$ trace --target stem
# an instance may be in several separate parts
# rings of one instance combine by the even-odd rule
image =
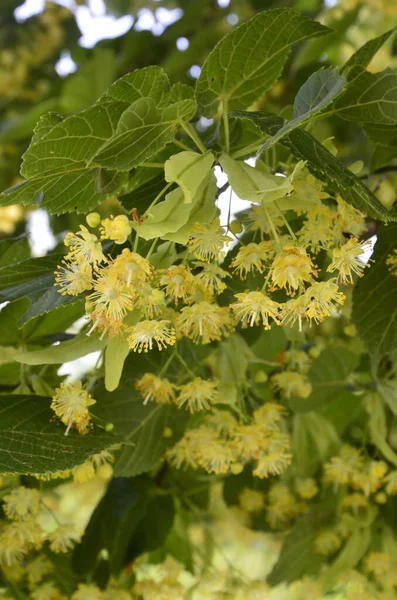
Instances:
[[[153,208],[165,193],[171,186],[173,183],[174,182],[169,182],[158,194],[154,199],[147,209],[144,214],[148,214],[151,208]]]
[[[264,283],[262,287],[262,291],[266,291],[267,285],[271,274],[271,270],[269,270],[269,272],[266,277]]]
[[[254,143],[244,147],[239,150],[238,150],[231,155],[232,159],[237,159],[250,154],[252,153],[256,153],[258,149],[259,149],[269,136],[266,134],[260,138]]]
[[[133,248],[133,252],[135,252],[136,253],[138,248],[139,236],[138,232],[136,232]]]
[[[161,369],[158,376],[161,377],[167,370],[169,366],[173,360],[176,354],[176,350],[174,349],[173,351]]]
[[[182,121],[179,122],[181,126],[187,134],[194,142],[199,150],[204,154],[208,151],[207,150],[196,132],[194,128],[190,123],[186,123]]]
[[[184,367],[189,374],[194,378],[196,378],[196,374],[192,371],[185,361],[180,355],[176,349],[175,350],[175,356]]]
[[[280,247],[281,249],[281,245],[279,237],[276,229],[272,220],[270,216],[267,208],[264,208],[268,221],[274,237],[277,243]]]
[[[296,242],[297,238],[295,234],[289,224],[283,213],[279,207],[276,201],[274,203],[288,231],[291,236]]]
[[[188,145],[183,143],[182,141],[175,139],[174,138],[173,143],[178,146],[184,150],[191,151],[191,149]]]
[[[231,207],[232,195],[233,191],[231,187],[230,186],[229,203],[227,221],[227,234],[229,231],[230,222],[231,212]]]
[[[225,149],[226,153],[230,153],[230,133],[228,117],[228,108],[227,101],[223,101],[223,122],[224,126],[225,142]]]
[[[149,259],[154,250],[157,243],[160,238],[158,237],[156,238],[155,238],[146,256],[146,259]]]

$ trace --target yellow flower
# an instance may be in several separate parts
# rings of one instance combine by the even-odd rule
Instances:
[[[30,586],[33,587],[40,583],[44,576],[50,573],[54,570],[54,566],[45,555],[39,555],[28,563],[26,567],[26,572],[28,580]]]
[[[126,215],[119,215],[114,218],[113,217],[102,220],[101,228],[100,229],[101,235],[101,239],[107,239],[114,240],[116,244],[124,244],[131,233],[132,229],[132,224]]]
[[[338,485],[345,485],[351,482],[353,476],[356,474],[361,472],[364,466],[364,459],[359,450],[346,444],[341,449],[338,456],[332,457],[330,461],[324,465],[325,475],[325,481],[333,482]]]
[[[296,490],[298,494],[301,498],[306,500],[310,500],[316,496],[319,490],[316,481],[312,478],[307,478],[296,483]]]
[[[271,269],[271,281],[276,288],[285,288],[286,292],[291,295],[295,294],[297,290],[302,289],[304,282],[310,282],[316,273],[311,259],[304,248],[290,245],[284,247],[283,251],[278,254],[274,260]]]
[[[266,514],[266,520],[273,529],[282,528],[289,524],[291,520],[295,517],[298,512],[298,505],[294,497],[286,485],[281,483],[276,483],[271,488],[268,495],[268,504]]]
[[[337,209],[336,224],[340,232],[340,241],[343,241],[343,233],[348,233],[356,237],[361,235],[365,229],[366,226],[365,221],[365,215],[343,200],[338,195],[337,200]]]
[[[54,582],[46,582],[35,588],[32,592],[30,598],[33,600],[62,600],[63,597],[59,589],[56,587]]]
[[[262,319],[264,329],[270,330],[269,318],[273,319],[278,324],[280,324],[278,316],[281,306],[280,304],[272,300],[260,291],[253,291],[246,293],[234,294],[238,301],[238,302],[230,306],[235,313],[237,320],[241,321],[243,326],[248,326],[252,327],[254,324],[258,325]]]
[[[197,222],[194,227],[194,231],[189,241],[189,249],[197,259],[207,262],[212,258],[217,259],[226,244],[233,240],[225,234],[224,230],[219,223],[219,219],[215,219],[210,226],[205,226]]]
[[[129,288],[133,284],[144,282],[152,276],[152,267],[147,259],[134,252],[131,252],[128,248],[124,248],[120,254],[115,259],[110,266],[111,273],[120,276],[123,283]]]
[[[299,240],[302,245],[311,249],[315,252],[317,252],[323,247],[329,247],[332,242],[334,242],[335,236],[333,223],[335,215],[334,209],[323,205],[312,207],[307,218],[298,233]]]
[[[67,427],[65,434],[66,435],[72,426],[84,425],[84,431],[88,425],[89,417],[88,407],[96,403],[96,402],[88,392],[83,390],[81,380],[72,384],[66,384],[62,383],[59,388],[55,389],[56,392],[52,399],[51,408],[55,413]]]
[[[265,204],[252,204],[251,208],[247,215],[247,219],[248,225],[247,229],[254,232],[258,231],[268,234],[272,232],[269,222],[269,217],[276,229],[281,227],[285,224],[279,211],[271,204],[263,205]]]
[[[202,379],[200,377],[196,377],[195,379],[181,387],[178,397],[175,402],[179,409],[186,404],[190,412],[192,413],[206,409],[209,409],[216,401],[219,395],[216,382]]]
[[[195,280],[199,281],[203,286],[209,290],[210,294],[219,294],[223,292],[227,285],[221,280],[232,276],[226,271],[225,271],[217,265],[200,261],[194,261],[194,266],[201,268],[201,271],[195,275]]]
[[[259,455],[255,469],[251,473],[258,478],[266,478],[270,475],[280,475],[291,463],[292,459],[292,455],[290,452],[289,441],[287,437],[279,435],[281,436],[272,440],[268,448],[266,453]]]
[[[73,261],[84,261],[94,265],[106,260],[104,255],[103,255],[101,243],[95,234],[90,233],[86,227],[80,224],[80,231],[75,234],[70,232],[65,237],[64,243],[70,250],[66,258],[67,258]]]
[[[235,448],[239,456],[247,461],[251,459],[255,459],[259,457],[260,453],[268,449],[270,441],[269,435],[265,428],[261,425],[255,423],[246,425],[238,424],[232,432],[233,440],[232,446]]]
[[[172,298],[176,303],[180,300],[185,301],[193,291],[194,280],[193,276],[188,268],[182,265],[173,265],[168,268],[160,280],[160,285],[165,287],[165,293],[167,297]]]
[[[87,461],[80,465],[76,467],[72,470],[73,480],[76,483],[84,483],[91,480],[95,477],[95,469],[93,464],[89,459]]]
[[[290,398],[296,396],[303,398],[307,398],[310,394],[312,390],[312,387],[305,375],[291,371],[285,371],[275,374],[272,378],[272,382],[275,388],[281,391],[286,398]]]
[[[226,441],[214,439],[197,449],[197,459],[200,466],[205,469],[208,473],[223,474],[229,471],[231,466],[235,461],[235,456],[233,450]]]
[[[163,291],[153,287],[148,283],[141,283],[136,289],[137,296],[135,300],[136,307],[142,310],[147,318],[151,319],[161,314],[166,307],[165,295]]]
[[[240,248],[236,256],[231,263],[231,267],[238,272],[241,279],[245,279],[247,273],[256,270],[262,273],[265,268],[264,262],[266,262],[269,258],[269,242],[260,242],[259,244],[255,243],[250,243]]]
[[[283,419],[284,417],[288,415],[288,410],[282,405],[275,402],[267,402],[261,406],[258,410],[254,411],[253,415],[253,419],[255,423],[266,426],[268,428],[273,430]]]
[[[384,480],[386,482],[386,486],[385,489],[387,494],[392,495],[396,494],[397,492],[397,470],[393,470],[386,476]]]
[[[47,536],[48,540],[50,543],[50,550],[56,553],[65,553],[72,549],[76,543],[80,541],[81,535],[71,524],[60,524],[54,531],[50,532]]]
[[[101,315],[110,322],[121,322],[128,311],[132,310],[133,306],[133,297],[123,281],[110,269],[106,268],[101,270],[100,274],[94,285],[94,292],[88,296],[88,300],[93,306],[96,315]]]
[[[228,308],[205,302],[201,302],[192,306],[184,307],[176,321],[176,325],[181,334],[191,339],[196,343],[206,344],[212,341],[221,339],[222,336],[227,334],[233,329],[233,323]]]
[[[93,584],[79,584],[77,591],[75,591],[71,597],[71,600],[103,600],[103,594],[101,590],[97,586]]]
[[[20,486],[3,497],[4,506],[3,507],[6,514],[9,518],[19,520],[27,520],[38,514],[40,502],[40,494],[36,489]]]
[[[298,179],[293,181],[294,190],[292,197],[299,209],[297,212],[315,210],[320,203],[321,205],[321,200],[329,197],[329,195],[322,191],[322,186],[313,175],[309,174],[305,179]]]
[[[142,378],[136,381],[135,385],[136,389],[140,392],[146,405],[148,401],[154,401],[159,404],[169,404],[175,401],[176,397],[173,385],[167,379],[158,377],[152,373],[146,373]]]
[[[263,492],[256,490],[252,489],[244,488],[239,497],[239,502],[240,506],[245,512],[249,513],[253,513],[258,512],[264,509],[265,503],[265,497]]]
[[[176,338],[174,329],[171,325],[169,320],[144,320],[129,329],[130,333],[128,340],[129,345],[132,350],[139,353],[146,352],[153,349],[154,344],[156,344],[159,351],[175,344]]]
[[[313,283],[304,293],[304,299],[306,308],[304,316],[308,319],[311,325],[312,319],[317,324],[323,321],[326,317],[331,315],[331,311],[336,308],[335,304],[343,305],[346,297],[343,293],[338,291],[338,287],[334,279],[326,281]]]
[[[205,419],[207,424],[215,430],[219,436],[230,434],[235,428],[237,423],[235,418],[229,411],[225,410],[218,410],[214,409],[211,414],[207,415]]]
[[[367,555],[366,561],[366,571],[373,574],[381,583],[383,577],[384,577],[390,572],[393,567],[390,555],[385,552],[372,552]]]
[[[327,272],[339,271],[338,280],[344,284],[353,283],[353,274],[356,274],[361,277],[364,269],[367,265],[359,260],[358,257],[364,255],[364,244],[359,242],[356,238],[351,238],[348,242],[339,248],[335,248],[333,251],[333,260],[327,269]]]
[[[391,253],[388,257],[386,261],[386,263],[388,266],[390,271],[393,275],[397,275],[397,249],[394,249],[393,253]]]
[[[330,529],[326,529],[317,535],[314,542],[315,549],[317,553],[325,555],[329,555],[335,553],[341,546],[341,540],[335,532]]]
[[[62,265],[58,266],[55,276],[56,285],[60,288],[59,291],[62,295],[69,295],[76,296],[88,290],[92,289],[93,283],[92,272],[92,268],[89,263],[84,260],[79,259],[72,262],[64,261]]]

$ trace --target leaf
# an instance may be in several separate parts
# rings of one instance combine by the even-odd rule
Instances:
[[[140,237],[149,240],[159,237],[163,237],[167,234],[177,232],[188,220],[194,205],[184,203],[183,192],[178,188],[167,194],[165,200],[152,208],[145,216],[145,220],[140,224],[135,224],[134,229],[138,232]]]
[[[222,39],[206,59],[196,84],[196,97],[203,115],[210,118],[216,115],[219,104],[223,103],[229,110],[246,109],[267,92],[280,76],[292,45],[300,41],[326,34],[331,30],[291,9],[277,9],[264,11],[236,28]]]
[[[216,199],[217,189],[216,179],[212,170],[207,178],[200,187],[194,199],[192,205],[181,205],[184,206],[192,206],[187,222],[174,233],[169,232],[163,235],[163,238],[181,244],[186,245],[196,223],[205,224],[210,224],[218,213],[218,210],[215,203]]]
[[[388,429],[387,418],[384,404],[381,395],[375,391],[366,395],[364,399],[364,405],[369,416],[368,425],[370,436],[372,442],[385,458],[395,466],[397,466],[397,453],[392,449],[387,440]]]
[[[129,192],[121,195],[119,198],[125,209],[130,210],[133,208],[137,209],[139,215],[142,215],[147,209],[151,203],[166,185],[166,183],[163,174],[161,174],[140,185]]]
[[[188,204],[191,203],[199,187],[208,176],[214,162],[214,155],[209,151],[204,154],[200,154],[190,151],[184,151],[172,156],[166,161],[164,166],[165,178],[166,182],[175,182],[182,190],[184,197],[184,202]]]
[[[328,566],[320,577],[320,581],[324,588],[328,589],[337,583],[341,575],[355,568],[367,551],[371,541],[371,527],[360,527],[355,530],[349,538],[345,545],[338,555],[336,559]]]
[[[0,195],[0,205],[19,204],[30,204],[40,197],[42,199],[41,206],[50,212],[58,214],[70,211],[87,212],[101,201],[101,196],[96,193],[94,167],[87,167],[86,163],[114,132],[118,121],[127,105],[116,102],[95,105],[77,115],[69,117],[42,133],[41,129],[37,132],[23,158],[21,174],[28,179]]]
[[[312,386],[312,392],[308,398],[295,398],[290,400],[289,404],[294,411],[301,413],[305,413],[319,408],[335,400],[335,398],[346,391],[347,379],[348,375],[357,367],[359,360],[359,356],[342,347],[334,347],[330,346],[323,351],[313,362],[308,374],[309,380]]]
[[[136,478],[115,478],[111,480],[105,494],[92,514],[80,544],[76,545],[73,558],[74,569],[80,575],[87,575],[95,569],[101,550],[105,548],[108,552],[110,565],[112,574],[118,574],[126,564],[126,551],[130,540],[140,521],[146,513],[150,495],[154,489],[154,483],[148,476],[141,476]]]
[[[242,161],[237,161],[224,154],[219,160],[220,164],[227,175],[230,184],[233,190],[240,198],[254,202],[260,202],[264,204],[270,203],[282,198],[293,190],[293,178],[303,165],[302,163],[298,163],[295,168],[293,173],[288,177],[278,176],[263,172],[256,168],[250,166]]]
[[[325,182],[348,203],[369,215],[387,222],[397,220],[397,215],[395,211],[391,212],[384,208],[376,197],[363,182],[348,169],[319,142],[307,132],[299,128],[282,138],[281,143],[289,148],[293,155],[299,159],[307,161],[307,167],[312,174]],[[253,120],[263,133],[274,135],[282,126],[284,122],[282,118],[272,114],[251,112],[235,111],[231,116],[238,118],[247,118]]]
[[[94,335],[88,336],[84,333],[80,333],[70,340],[43,349],[30,352],[21,352],[15,356],[15,360],[23,364],[33,365],[50,364],[60,364],[71,361],[96,351],[103,349],[106,345],[106,341],[100,339]]]
[[[125,103],[132,104],[137,100],[144,98],[152,98],[157,105],[161,104],[168,93],[170,88],[170,83],[168,77],[160,66],[149,66],[134,71],[125,75],[117,80],[105,93],[100,99],[100,101],[107,100],[114,100]]]
[[[141,98],[133,103],[122,115],[113,136],[99,148],[90,161],[95,164],[111,169],[124,170],[129,170],[140,164],[160,150],[173,139],[178,122],[184,119],[189,120],[195,113],[195,102],[191,100],[184,100],[173,105],[163,111],[159,111],[154,100],[150,98]]]
[[[334,514],[333,505],[333,498],[331,497],[326,504],[322,504],[314,505],[304,516],[297,520],[290,532],[285,539],[279,558],[267,579],[267,581],[271,586],[275,586],[281,583],[291,582],[301,577],[317,573],[322,566],[324,561],[323,557],[315,552],[313,542],[322,526],[328,525]]]
[[[44,474],[68,470],[83,463],[92,454],[97,453],[118,442],[118,437],[96,430],[85,436],[72,432],[66,437],[64,426],[52,423],[53,413],[49,408],[51,399],[46,397],[17,395],[7,396],[0,396],[0,412],[1,416],[0,435],[0,472],[5,473]]]
[[[65,81],[60,99],[60,108],[68,114],[76,113],[88,107],[96,101],[109,87],[115,79],[116,71],[117,67],[114,53],[112,49],[96,47],[93,51],[93,55],[76,73],[72,75]]]
[[[18,322],[21,327],[33,318],[46,313],[54,309],[70,304],[81,302],[81,299],[71,296],[62,296],[54,286],[55,280],[54,272],[63,256],[59,254],[51,254],[47,256],[39,258],[33,258],[0,268],[0,301],[10,301],[21,298],[28,298],[31,302],[31,306]]]
[[[397,72],[391,69],[387,69],[379,73],[371,73],[364,71],[351,80],[344,94],[335,102],[330,111],[324,114],[336,114],[346,120],[366,124],[393,126],[397,126]]]
[[[286,122],[280,130],[263,144],[258,152],[263,152],[272,146],[285,135],[302,124],[306,123],[315,115],[320,112],[334,100],[343,90],[347,80],[335,69],[329,68],[327,69],[321,69],[310,76],[307,81],[303,84],[294,100],[292,120]]]
[[[133,356],[134,371],[128,369],[129,378],[123,378],[117,390],[111,393],[106,391],[101,383],[92,393],[98,402],[91,411],[106,421],[114,423],[114,433],[125,436],[129,444],[123,447],[119,456],[115,469],[116,476],[135,476],[148,471],[160,462],[167,447],[176,443],[181,434],[188,417],[186,413],[179,410],[172,405],[143,404],[143,399],[134,388],[134,380],[151,370],[144,357]],[[166,427],[172,430],[172,437],[164,437],[163,433]]]
[[[333,424],[339,435],[342,435],[351,422],[359,415],[362,410],[362,400],[361,396],[355,395],[351,392],[347,391],[343,391],[338,393],[335,398],[326,404],[316,409],[317,411]]]
[[[115,390],[118,387],[122,373],[125,361],[129,353],[130,349],[125,336],[121,334],[108,339],[105,355],[105,384],[106,390],[110,392]],[[135,310],[128,313],[124,321],[129,326],[135,325],[139,320],[141,316],[141,310]]]
[[[355,52],[341,69],[341,74],[345,76],[349,82],[353,80],[362,73],[364,69],[368,66],[374,56],[383,45],[396,30],[395,26],[381,35],[368,41],[360,48]]]
[[[386,263],[387,258],[396,247],[397,233],[397,225],[383,227],[379,232],[378,237],[372,257],[373,262],[370,268],[366,270],[365,274],[356,284],[353,291],[353,301],[352,318],[359,336],[367,347],[376,363],[384,356],[395,352],[397,348],[397,309],[396,305],[397,291],[397,277],[391,274]]]
[[[138,525],[135,529],[126,549],[126,558],[127,562],[131,562],[144,552],[149,552],[157,549],[163,544],[171,530],[174,521],[175,513],[174,503],[171,495],[154,495],[149,501],[145,516],[140,521]]]

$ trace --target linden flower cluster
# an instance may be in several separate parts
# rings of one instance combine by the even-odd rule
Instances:
[[[183,466],[196,469],[200,467],[209,473],[221,474],[241,472],[245,464],[254,461],[253,475],[262,478],[280,474],[288,467],[291,461],[290,443],[288,435],[282,431],[282,422],[286,414],[286,409],[281,405],[269,402],[253,413],[252,419],[243,423],[238,422],[230,412],[222,410],[215,410],[206,416],[203,424],[196,428],[187,430],[181,440],[166,453],[167,460],[178,469]]]
[[[39,518],[41,509],[44,505],[39,490],[19,486],[3,497],[3,505],[4,511],[9,521],[3,525],[0,535],[0,564],[4,570],[18,567],[26,561],[26,557],[32,550],[39,551],[47,541],[51,551],[56,553],[61,552],[66,552],[71,549],[79,538],[78,534],[70,524],[58,524],[50,532],[43,528]],[[45,574],[51,570],[48,565],[48,561],[33,559],[26,567],[27,578],[31,584],[37,583]]]
[[[136,381],[136,388],[142,395],[145,404],[150,400],[160,404],[169,404],[173,403],[179,408],[183,407],[188,409],[192,413],[199,411],[210,409],[212,405],[216,402],[219,395],[216,381],[205,380],[199,377],[194,378],[192,381],[182,386],[177,386],[171,383],[165,378],[161,378],[151,373],[146,373],[142,378]],[[175,394],[178,390],[178,395]]]

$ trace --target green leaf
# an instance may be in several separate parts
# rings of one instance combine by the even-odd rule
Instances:
[[[327,69],[321,69],[310,76],[307,81],[303,84],[294,100],[293,111],[293,117],[291,121],[287,121],[276,134],[266,141],[259,151],[263,152],[272,146],[285,135],[297,127],[310,121],[312,117],[321,111],[333,101],[343,90],[347,80],[335,69],[329,68]]]
[[[132,208],[136,208],[140,217],[145,212],[151,203],[166,185],[166,183],[163,174],[153,178],[125,194],[119,195],[119,199],[122,204],[127,210],[131,210]]]
[[[115,478],[110,482],[105,494],[94,511],[88,524],[81,542],[75,548],[73,559],[74,569],[80,575],[87,575],[95,569],[101,550],[106,549],[109,555],[110,566],[112,574],[118,574],[126,564],[126,553],[129,542],[140,521],[146,515],[150,495],[154,490],[154,483],[147,475],[134,478]]]
[[[66,305],[81,303],[81,299],[71,296],[62,296],[54,286],[55,280],[54,272],[63,256],[58,254],[51,254],[47,256],[39,258],[33,258],[0,268],[0,301],[10,301],[21,298],[28,298],[31,302],[31,306],[22,317],[19,323],[21,327],[33,318]]]
[[[383,45],[396,30],[395,26],[381,35],[367,42],[355,52],[341,69],[341,74],[345,76],[349,82],[353,81],[356,77],[360,75],[369,64],[374,56]]]
[[[333,424],[338,434],[342,435],[350,423],[359,415],[362,410],[362,397],[346,390],[341,392],[337,393],[336,397],[322,406],[318,407],[317,411]]]
[[[140,234],[138,235],[146,240],[150,240],[159,237],[164,237],[169,233],[175,233],[187,222],[194,205],[184,203],[183,191],[179,188],[167,194],[165,200],[152,208],[145,216],[143,223],[134,225],[135,230]]]
[[[105,355],[105,384],[106,390],[110,392],[115,390],[118,387],[122,373],[125,361],[129,353],[130,349],[125,336],[121,334],[108,339]],[[133,326],[138,322],[141,316],[141,310],[135,310],[127,314],[124,322],[129,326]]]
[[[297,42],[329,33],[329,29],[291,9],[278,9],[264,11],[236,28],[222,39],[206,59],[196,85],[196,97],[203,115],[210,118],[216,115],[219,105],[223,103],[225,110],[246,109],[267,92],[277,80],[289,55],[290,47]]]
[[[346,391],[347,379],[350,373],[354,371],[358,364],[359,360],[359,356],[342,347],[334,347],[330,346],[323,351],[313,362],[308,375],[309,380],[312,386],[312,392],[308,398],[295,398],[290,400],[289,404],[294,411],[303,413],[317,409],[335,400],[338,396]]]
[[[86,163],[114,132],[118,121],[127,105],[117,102],[109,102],[95,105],[77,115],[69,117],[48,130],[37,132],[24,156],[21,171],[22,175],[28,179],[0,195],[0,205],[21,204],[29,204],[39,201],[41,206],[50,212],[58,214],[75,210],[79,212],[87,212],[98,204],[102,198],[96,191],[94,167],[87,167]]]
[[[382,396],[376,392],[368,393],[364,399],[364,405],[369,416],[368,425],[370,436],[372,442],[385,458],[395,466],[397,466],[397,453],[392,449],[387,440],[388,430],[388,426],[386,412]]]
[[[50,364],[60,364],[71,361],[96,351],[103,349],[106,345],[106,341],[100,339],[94,335],[88,336],[84,333],[80,333],[70,340],[43,349],[30,352],[21,352],[15,356],[15,360],[23,364],[33,365]]]
[[[397,126],[397,71],[387,69],[379,73],[371,73],[364,71],[351,80],[344,94],[334,104],[330,111],[324,114],[336,114],[346,120],[366,124],[393,126]]]
[[[129,170],[142,163],[160,150],[173,139],[176,128],[180,120],[189,119],[193,116],[196,110],[195,102],[191,100],[183,100],[162,111],[158,110],[156,103],[152,98],[140,98],[123,112],[113,136],[99,148],[90,161],[96,164],[110,169]]]
[[[282,138],[281,143],[289,148],[293,155],[299,159],[307,161],[307,167],[316,177],[325,182],[348,203],[369,215],[387,222],[397,220],[396,211],[388,212],[366,185],[325,148],[322,144],[307,132],[298,128]],[[253,120],[263,133],[274,135],[282,127],[284,122],[282,118],[275,115],[263,113],[236,111],[231,115],[237,118],[247,118]]]
[[[347,542],[336,558],[320,577],[321,584],[327,589],[338,583],[340,576],[355,568],[367,551],[371,541],[371,527],[360,527],[355,530],[349,538]]]
[[[190,151],[185,151],[174,155],[167,160],[164,165],[165,179],[168,182],[176,182],[183,192],[184,198],[184,202],[188,204],[191,203],[199,187],[208,176],[214,162],[214,155],[209,151],[204,154],[200,154]]]
[[[65,426],[52,424],[53,412],[49,409],[51,398],[46,397],[14,395],[10,396],[0,396],[0,412],[2,416],[0,428],[0,472],[5,473],[42,474],[68,470],[83,463],[88,457],[118,442],[118,438],[109,434],[96,430],[85,436],[72,432],[65,437]]]
[[[199,188],[191,205],[181,204],[179,211],[182,207],[190,206],[191,208],[187,222],[174,233],[168,232],[162,236],[163,238],[177,243],[186,245],[196,223],[205,224],[210,224],[218,213],[218,210],[215,203],[216,199],[217,189],[215,174],[211,171],[208,177]]]
[[[334,501],[332,497],[327,503],[323,504],[315,505],[302,517],[297,521],[290,532],[285,539],[279,558],[267,579],[268,583],[273,587],[281,583],[291,582],[301,577],[317,573],[322,566],[324,561],[323,557],[314,551],[314,540],[318,534],[320,528],[329,524],[334,512],[332,505]]]
[[[370,268],[366,270],[365,275],[357,283],[354,288],[352,318],[360,337],[364,342],[373,358],[377,362],[384,356],[395,352],[397,348],[397,310],[396,306],[397,290],[397,277],[391,274],[386,263],[387,258],[396,247],[397,233],[397,225],[383,227],[379,232],[378,237],[372,257],[373,262]]]
[[[82,68],[72,75],[65,81],[59,101],[61,110],[69,114],[76,113],[88,107],[96,101],[109,87],[115,78],[117,68],[114,51],[110,49],[97,47],[93,49],[93,57],[85,63]]]
[[[137,100],[144,98],[152,98],[157,105],[161,104],[169,93],[170,87],[170,83],[168,77],[160,67],[156,66],[149,66],[134,71],[125,75],[117,80],[106,92],[100,99],[100,101],[107,100],[114,100],[125,103],[132,104]]]
[[[174,520],[175,513],[174,502],[170,495],[154,495],[148,502],[146,513],[144,517],[140,521],[135,529],[126,549],[126,558],[127,562],[131,562],[144,552],[149,552],[157,549],[163,544],[171,530]]]
[[[151,369],[144,356],[137,358],[134,354],[133,366],[134,370],[128,369],[129,378],[123,379],[115,392],[107,392],[101,384],[94,390],[93,394],[98,403],[93,408],[92,412],[106,421],[114,423],[114,432],[125,437],[129,444],[123,447],[119,456],[115,469],[116,475],[123,476],[135,476],[148,471],[160,462],[167,447],[176,443],[188,419],[187,413],[178,409],[172,405],[143,404],[143,399],[134,388],[134,382],[131,378],[131,373],[136,379]],[[164,428],[171,428],[172,432],[171,437],[164,437]]]
[[[230,184],[234,192],[241,198],[254,202],[260,202],[264,204],[270,203],[282,198],[293,190],[293,179],[303,166],[303,163],[298,163],[295,168],[293,173],[288,177],[278,176],[266,173],[256,168],[250,166],[242,161],[236,161],[224,153],[219,160],[220,164],[227,175]]]

